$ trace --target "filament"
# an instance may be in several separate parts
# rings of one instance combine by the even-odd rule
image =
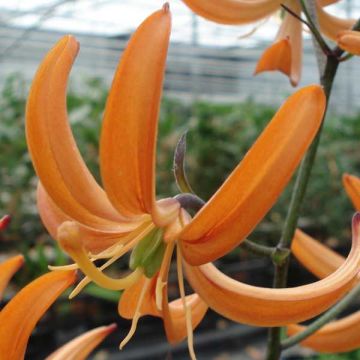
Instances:
[[[181,250],[179,246],[177,246],[177,270],[179,290],[184,309],[186,322],[187,340],[189,352],[190,356],[192,360],[196,360],[196,356],[194,350],[193,338],[193,334],[191,314],[191,310],[186,303],[186,299],[184,285],[184,280],[182,266],[182,259]]]
[[[111,265],[126,253],[134,247],[138,240],[137,237],[130,242],[118,249],[118,253],[114,254],[114,256],[106,262],[98,269],[102,271]],[[68,299],[71,299],[78,295],[83,288],[88,285],[91,281],[91,279],[87,276],[85,276],[70,294]]]
[[[122,341],[119,347],[121,351],[125,345],[129,342],[135,333],[136,331],[138,321],[141,315],[141,306],[143,302],[146,292],[149,286],[150,282],[151,279],[146,279],[146,280],[140,294],[136,307],[134,315],[132,321],[131,327],[127,335]]]

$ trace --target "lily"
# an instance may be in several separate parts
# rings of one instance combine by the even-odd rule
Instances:
[[[299,1],[291,0],[255,0],[251,1],[243,0],[183,0],[195,13],[208,19],[222,24],[239,25],[252,23],[270,16],[280,9],[281,4],[283,4],[299,17],[301,16],[301,6]],[[282,23],[276,36],[273,44],[265,50],[258,62],[255,71],[256,74],[266,71],[272,71],[276,70],[281,72],[288,76],[291,84],[296,87],[300,80],[302,67],[302,25],[300,21],[291,14],[286,12],[283,18]],[[355,22],[355,20],[338,18],[324,11],[323,7],[337,2],[339,0],[317,0],[317,15],[321,32],[330,39],[336,41],[339,33],[344,30],[349,30]]]
[[[23,288],[0,312],[0,352],[3,357],[6,353],[6,359],[23,359],[29,338],[37,322],[61,293],[75,281],[75,271],[59,271],[46,274],[33,281]],[[24,259],[22,255],[18,255],[0,264],[0,275],[1,273],[0,287],[1,295],[6,285],[15,272],[23,265]]]
[[[0,312],[0,350],[2,355],[2,359],[22,359],[24,358],[29,338],[36,324],[46,311],[65,289],[69,287],[75,280],[75,271],[60,271],[46,274],[33,281],[22,289]],[[63,346],[47,357],[46,360],[66,360],[70,358],[74,360],[84,360],[96,346],[109,334],[116,329],[116,324],[107,326],[103,326],[84,333]],[[0,300],[6,286],[11,278],[19,269],[24,263],[24,257],[20,255],[12,257],[0,264]]]
[[[80,335],[67,343],[48,356],[45,360],[66,360],[70,359],[75,360],[82,360],[86,359],[93,350],[111,333],[116,329],[116,324],[110,324],[112,325],[98,327],[94,329],[88,331]]]
[[[360,32],[356,31],[349,30],[345,30],[338,33],[337,38],[337,42],[339,47],[344,50],[354,55],[360,56]]]
[[[68,76],[78,51],[78,44],[72,35],[60,40],[44,59],[34,79],[27,104],[26,127],[28,144],[34,166],[41,182],[38,189],[38,205],[41,218],[48,230],[75,262],[61,269],[81,269],[85,276],[69,297],[74,296],[91,281],[107,289],[124,290],[119,303],[119,315],[133,320],[129,334],[119,346],[124,347],[134,333],[139,319],[143,315],[149,314],[163,318],[167,339],[173,344],[187,337],[191,357],[195,359],[191,333],[206,313],[208,306],[233,320],[265,326],[275,326],[315,316],[330,306],[347,291],[356,275],[360,254],[356,250],[360,244],[356,237],[347,262],[339,269],[337,275],[304,287],[289,289],[265,289],[243,284],[228,278],[208,263],[219,258],[239,245],[268,212],[288,182],[320,126],[325,107],[325,97],[322,89],[315,85],[299,90],[285,102],[244,158],[219,189],[193,219],[175,198],[155,200],[155,169],[157,126],[159,109],[171,24],[170,8],[166,5],[146,19],[132,36],[118,66],[108,98],[104,115],[100,143],[100,168],[104,190],[95,181],[80,156],[67,119],[66,108],[66,89]],[[181,299],[169,302],[167,290],[169,267],[175,248],[177,253],[177,266]],[[102,272],[130,250],[130,274],[122,278],[112,278]],[[189,281],[197,293],[185,296],[183,280],[183,265]],[[100,268],[95,265],[96,259],[108,259]]]
[[[331,353],[347,352],[360,348],[360,310],[350,315],[346,316],[341,319],[330,322],[305,340],[301,342],[302,345],[313,349],[320,352]],[[297,228],[292,245],[292,252],[299,262],[312,273],[320,279],[324,278],[335,272],[345,262],[345,258],[308,235]],[[360,211],[360,179],[352,175],[344,174],[343,179],[344,187],[356,210]],[[307,327],[297,324],[288,325],[288,335],[294,335]],[[352,286],[358,285],[360,281],[359,274]]]

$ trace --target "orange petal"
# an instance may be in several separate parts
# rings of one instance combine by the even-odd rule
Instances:
[[[72,284],[75,280],[75,272],[71,271],[57,271],[48,273],[33,281],[21,290],[4,308],[0,314],[0,354],[7,354],[7,359],[23,359],[25,353],[28,340],[37,322],[64,290]]]
[[[67,119],[66,108],[66,93],[67,79],[74,60],[78,52],[78,44],[74,37],[65,35],[48,54],[40,66],[33,82],[27,103],[26,116],[26,136],[33,163],[37,173],[47,191],[61,209],[72,218],[91,226],[106,226],[108,222],[102,218],[118,221],[122,220],[119,214],[113,209],[104,192],[98,185],[86,167],[82,159],[72,135]]]
[[[360,180],[358,177],[348,174],[344,174],[342,179],[343,181],[343,185],[346,191],[356,210],[359,211],[360,209]]]
[[[358,311],[342,319],[334,321],[326,325],[308,338],[301,342],[301,345],[308,347],[318,352],[333,353],[346,352],[358,349],[360,346],[360,311]],[[288,326],[287,332],[289,336],[294,335],[301,331],[305,330],[306,327],[299,325],[293,324]]]
[[[265,71],[270,71],[277,70],[282,72],[289,77],[290,81],[293,86],[297,85],[301,77],[302,55],[302,23],[292,15],[288,13],[286,13],[276,38],[276,42],[264,51],[256,66],[255,74]],[[292,2],[289,6],[294,12],[300,16],[301,12],[301,7],[299,2]]]
[[[341,0],[317,0],[317,4],[321,6],[322,7],[330,5],[336,3],[337,3]]]
[[[325,97],[322,89],[316,85],[312,85],[299,90],[286,101],[240,163],[220,188],[200,211],[196,215],[192,221],[183,231],[180,236],[183,255],[187,262],[193,265],[198,265],[217,259],[237,246],[254,228],[270,209],[288,182],[318,130],[324,113],[325,105]]]
[[[2,297],[5,289],[12,276],[15,274],[24,263],[24,258],[22,255],[18,255],[6,260],[0,264],[0,300]]]
[[[83,244],[86,250],[94,254],[96,254],[112,246],[138,227],[141,223],[131,222],[133,223],[126,223],[115,225],[113,227],[106,230],[96,229],[78,224]],[[57,239],[57,231],[60,225],[66,221],[71,221],[72,219],[63,213],[46,193],[41,183],[39,183],[37,193],[37,203],[40,216],[44,225],[50,234],[55,239]]]
[[[293,254],[302,265],[319,278],[324,278],[334,272],[344,263],[345,259],[340,255],[330,249],[298,229],[297,229],[293,240],[291,249]]]
[[[344,30],[350,30],[357,20],[351,19],[345,19],[339,18],[324,11],[321,6],[317,5],[317,12],[320,29],[323,34],[332,40],[336,41],[339,33]]]
[[[91,352],[111,333],[116,329],[116,324],[111,324],[113,325],[99,327],[85,333],[77,337],[63,346],[46,358],[46,360],[82,360],[86,359]]]
[[[359,270],[360,252],[360,213],[353,218],[353,230],[352,247],[347,259],[336,271],[324,279],[307,285],[283,289],[276,289],[256,287],[233,280],[222,273],[211,263],[198,267],[194,267],[184,264],[190,284],[201,297],[213,310],[230,319],[242,323],[259,326],[280,326],[309,319],[325,311],[343,296],[352,286]]]
[[[337,40],[338,46],[342,49],[352,54],[360,56],[360,32],[356,31],[346,30],[344,31],[339,32]]]
[[[142,278],[136,283],[124,291],[121,296],[118,309],[120,316],[127,319],[132,319],[134,316],[140,294],[146,280],[146,276],[142,276]],[[162,316],[156,306],[155,291],[157,278],[155,275],[151,280],[151,282],[145,294],[145,296],[141,306],[140,311],[142,315]]]
[[[183,0],[183,2],[189,6],[195,13],[207,19],[223,24],[244,24],[253,22],[263,18],[278,10],[282,1],[276,0],[254,0],[250,1],[246,0],[225,0],[221,1],[217,0]]]
[[[167,294],[164,297],[165,300],[163,304],[163,316],[166,333],[168,341],[173,344],[180,342],[187,337],[186,318],[182,300],[178,299],[168,303]],[[205,315],[208,309],[208,305],[196,294],[192,294],[185,297],[187,306],[190,308],[191,312],[192,329],[194,330],[199,324]],[[164,287],[164,292],[168,290],[166,285],[166,290]]]
[[[267,71],[272,71],[277,70],[289,76],[291,71],[291,59],[292,59],[290,42],[288,38],[285,38],[277,41],[265,50],[261,56],[258,62],[254,73],[255,75],[262,72]]]
[[[3,216],[0,220],[0,231],[2,231],[6,229],[10,222],[11,221],[11,217],[8,215]]]
[[[333,353],[350,351],[360,347],[360,311],[341,319],[330,322],[308,338],[301,342],[302,345],[317,351],[322,352]],[[319,242],[297,229],[292,245],[292,251],[295,256],[305,267],[319,278],[323,278],[329,275],[335,271],[343,264],[345,260],[342,256],[331,250]],[[294,324],[290,324],[287,331],[289,336],[294,335],[301,331],[305,330],[305,326]]]
[[[170,264],[174,246],[174,242],[167,245],[167,246],[161,268],[158,276],[159,276],[163,285],[162,290],[162,315],[164,322],[165,330],[168,341],[173,344],[180,342],[187,337],[186,316],[181,298],[169,303],[168,300],[168,277]],[[197,294],[193,294],[186,296],[186,302],[191,312],[191,323],[193,331],[197,327],[207,312],[208,306]]]
[[[135,32],[129,42],[116,72],[106,106],[101,137],[100,156],[101,174],[106,191],[111,201],[118,210],[128,215],[140,215],[146,213],[151,213],[154,203],[155,189],[155,177],[154,170],[155,162],[157,129],[159,110],[171,25],[171,18],[168,5],[164,5],[163,9],[156,12],[146,19]]]

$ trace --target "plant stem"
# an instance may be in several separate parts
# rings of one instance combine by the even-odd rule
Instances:
[[[300,211],[306,191],[311,172],[314,162],[320,140],[322,127],[326,116],[327,106],[324,115],[322,124],[313,142],[301,163],[292,193],[289,207],[285,221],[282,235],[278,244],[277,248],[281,250],[285,250],[289,248],[297,225]],[[321,76],[320,81],[325,93],[327,104],[329,100],[333,83],[339,63],[338,59],[332,52],[326,56],[326,63],[324,72]],[[269,328],[266,360],[279,360],[281,352],[281,327]],[[289,263],[290,258],[287,256],[279,261],[273,257],[275,269],[273,288],[282,288],[286,286]]]
[[[242,247],[246,250],[253,253],[253,254],[261,256],[272,257],[273,254],[276,249],[277,248],[271,247],[270,247],[255,243],[247,239],[245,239],[241,244]]]
[[[308,326],[307,326],[305,330],[293,336],[288,338],[281,343],[282,349],[286,349],[297,344],[311,335],[318,330],[327,323],[332,320],[344,310],[345,310],[352,301],[360,295],[360,285],[355,286],[349,293],[334,306],[320,317]]]

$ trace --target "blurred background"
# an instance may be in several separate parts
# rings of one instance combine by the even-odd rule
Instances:
[[[12,222],[8,230],[0,235],[0,258],[20,252],[26,256],[26,266],[20,271],[7,295],[8,300],[16,289],[46,271],[48,263],[64,265],[68,261],[44,229],[37,214],[34,189],[37,181],[27,152],[24,134],[24,110],[29,86],[39,63],[45,54],[62,35],[72,33],[80,41],[81,50],[72,72],[68,94],[69,117],[80,149],[88,165],[98,179],[98,143],[103,109],[114,70],[130,35],[145,17],[162,6],[163,0],[25,0],[0,1],[0,214],[12,214]],[[159,130],[157,179],[159,196],[172,196],[178,194],[172,172],[173,153],[177,140],[188,129],[187,172],[193,188],[204,200],[209,198],[241,159],[286,97],[294,91],[286,77],[278,72],[253,75],[256,63],[265,47],[274,39],[280,20],[275,16],[255,25],[237,27],[216,25],[192,14],[180,0],[171,0],[170,5],[173,16],[173,29],[167,66]],[[360,61],[354,58],[341,65],[336,80],[321,144],[299,224],[301,228],[344,254],[348,251],[350,240],[350,220],[354,210],[343,189],[341,179],[344,172],[360,176],[360,90],[356,81],[360,75]],[[29,347],[29,359],[41,359],[68,338],[92,327],[115,321],[119,323],[119,329],[96,355],[96,359],[116,358],[123,359],[187,359],[186,343],[171,349],[165,342],[161,322],[149,317],[141,321],[134,341],[121,353],[117,353],[117,343],[126,333],[130,323],[118,319],[116,307],[119,294],[105,291],[90,285],[77,299],[70,302],[65,298],[56,305],[36,330]],[[262,359],[265,331],[234,324],[210,312],[194,337],[199,359]],[[238,279],[256,285],[271,286],[272,266],[268,260],[259,259],[239,248],[218,264],[225,272]],[[271,245],[276,244],[283,224],[292,187],[291,183],[272,210],[251,236],[252,240]],[[318,82],[318,71],[310,37],[305,33],[303,74],[300,86]],[[360,4],[354,0],[343,0],[327,9],[338,16],[359,18]],[[303,284],[314,279],[294,261],[290,273],[290,285]],[[312,353],[296,349],[285,356],[294,358],[304,356],[315,357]],[[112,271],[120,272],[127,268],[126,260]],[[359,359],[359,352],[341,357]],[[176,296],[176,283],[171,293]]]

